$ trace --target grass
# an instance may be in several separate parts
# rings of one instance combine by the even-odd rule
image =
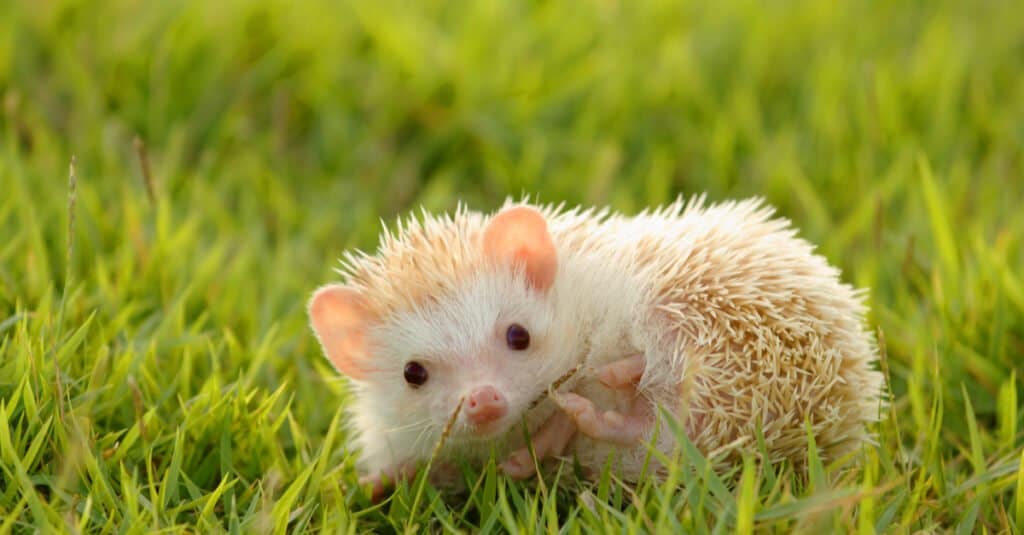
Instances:
[[[1024,355],[1024,8],[1010,0],[910,2],[606,1],[575,5],[552,2],[161,2],[0,2],[0,531],[140,532],[403,531],[417,527],[458,531],[739,531],[1024,533],[1024,474],[1020,390]],[[684,450],[665,484],[621,485],[608,475],[594,485],[577,482],[569,470],[538,485],[509,482],[490,465],[466,475],[477,491],[468,497],[442,498],[430,486],[407,486],[376,508],[358,487],[344,419],[345,387],[325,363],[305,323],[304,303],[312,288],[328,280],[343,249],[374,247],[380,223],[416,207],[451,210],[460,200],[485,211],[524,191],[547,201],[609,205],[628,214],[683,194],[707,192],[712,199],[763,195],[856,284],[870,289],[871,323],[879,331],[893,398],[872,444],[844,467],[820,463],[810,443],[807,478],[748,460],[732,474],[715,475],[693,448]],[[69,189],[69,163],[74,157],[76,183]]]

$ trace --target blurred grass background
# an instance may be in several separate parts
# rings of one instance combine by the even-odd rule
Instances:
[[[426,2],[143,2],[135,0],[22,2],[0,1],[0,529],[86,531],[356,529],[398,529],[416,523],[440,530],[528,529],[853,530],[1001,532],[1024,529],[1024,478],[1018,387],[1024,352],[1024,7],[1017,1],[754,1]],[[322,359],[305,323],[304,302],[313,288],[329,279],[343,249],[374,249],[380,225],[411,209],[450,210],[460,201],[486,211],[523,192],[545,202],[609,205],[626,213],[704,191],[713,200],[760,195],[779,208],[854,284],[870,288],[871,323],[883,333],[894,398],[890,415],[854,470],[828,466],[809,483],[769,468],[745,469],[742,489],[704,501],[714,482],[697,476],[683,492],[650,484],[633,495],[621,486],[568,486],[550,494],[487,474],[484,491],[464,504],[432,499],[423,511],[412,511],[402,495],[374,510],[357,488],[340,412],[345,389]],[[68,256],[68,164],[76,156],[73,250]],[[142,140],[155,184],[150,199],[133,139]]]

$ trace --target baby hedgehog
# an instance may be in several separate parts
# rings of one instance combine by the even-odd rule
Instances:
[[[758,199],[707,205],[702,196],[629,217],[608,212],[509,202],[494,216],[459,208],[453,215],[410,217],[393,233],[384,230],[378,254],[346,253],[342,271],[347,282],[320,287],[309,302],[311,325],[332,365],[351,381],[353,400],[349,408],[361,449],[361,469],[379,497],[386,481],[409,476],[431,455],[454,410],[460,408],[436,461],[434,479],[445,479],[446,461],[484,462],[496,451],[508,476],[527,479],[538,469],[524,440],[529,436],[538,461],[572,454],[587,473],[597,474],[613,453],[615,474],[629,481],[639,478],[651,445],[672,454],[676,439],[661,419],[670,415],[702,453],[722,463],[756,449],[759,428],[771,462],[788,459],[798,463],[806,456],[808,423],[824,458],[843,456],[870,438],[865,424],[877,420],[884,378],[875,368],[876,350],[864,322],[864,294],[839,281],[839,272]],[[550,385],[570,376],[545,398]]]

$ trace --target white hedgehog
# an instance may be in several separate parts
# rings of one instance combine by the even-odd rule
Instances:
[[[453,215],[410,218],[394,233],[384,232],[378,254],[347,253],[344,264],[345,285],[326,285],[315,292],[308,306],[312,327],[332,365],[351,380],[354,398],[349,410],[361,448],[361,466],[379,497],[387,480],[407,476],[429,456],[461,399],[462,405],[438,458],[483,462],[496,451],[508,476],[527,479],[537,469],[523,438],[529,434],[537,460],[573,454],[584,469],[597,474],[613,451],[617,476],[636,481],[652,444],[668,454],[676,447],[672,433],[658,420],[668,413],[681,423],[690,440],[707,456],[726,461],[743,451],[755,451],[758,427],[772,462],[787,458],[798,463],[806,456],[808,422],[824,457],[836,458],[870,439],[865,425],[878,417],[884,377],[874,369],[876,350],[864,323],[863,294],[839,281],[839,272],[757,199],[706,206],[702,197],[630,217],[595,211],[508,202],[494,217],[460,208]],[[538,405],[549,386],[575,371],[579,371]]]

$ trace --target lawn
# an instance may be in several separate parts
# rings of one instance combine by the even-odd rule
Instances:
[[[1024,340],[1024,7],[1016,1],[660,1],[303,2],[15,1],[0,5],[0,532],[240,532],[408,530],[616,532],[1024,532],[1023,409]],[[810,443],[807,475],[749,460],[730,474],[709,473],[693,451],[681,455],[671,482],[627,486],[609,477],[594,485],[564,477],[524,485],[495,474],[493,464],[468,475],[477,492],[451,497],[414,482],[377,507],[358,486],[345,418],[346,386],[324,359],[307,325],[304,305],[313,288],[332,279],[343,250],[376,248],[380,226],[411,210],[494,209],[508,196],[526,193],[543,201],[609,206],[626,213],[699,192],[714,200],[762,195],[854,283],[869,289],[870,325],[878,332],[893,399],[876,428],[877,443],[836,464],[820,463]]]

